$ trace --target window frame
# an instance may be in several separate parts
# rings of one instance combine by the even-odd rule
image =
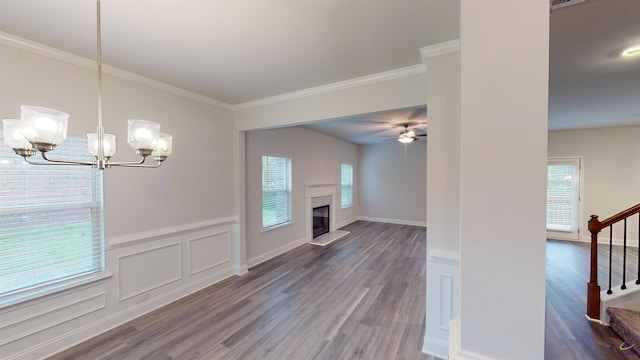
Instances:
[[[262,232],[265,232],[279,228],[293,223],[292,210],[292,173],[293,161],[292,157],[280,155],[266,154],[261,155],[261,226]],[[284,159],[286,164],[285,179],[285,186],[282,188],[271,188],[265,189],[265,172],[264,161],[269,158]],[[271,192],[284,193],[286,209],[284,218],[273,223],[269,223],[265,225],[265,192]],[[277,208],[273,210],[277,212]]]
[[[1,278],[0,308],[103,279],[109,276],[105,274],[105,262],[103,176],[102,171],[85,166],[86,171],[78,169],[78,165],[53,165],[41,166],[28,164],[3,143],[0,147],[0,166],[6,166],[5,171],[12,171],[14,178],[8,180],[6,185],[15,184],[16,190],[8,191],[0,195],[7,206],[0,208],[0,220],[4,219],[11,227],[4,236],[7,240],[24,231],[42,231],[42,238],[28,238],[36,245],[46,237],[51,237],[51,226],[59,227],[57,219],[71,220],[63,226],[74,228],[82,228],[90,226],[82,231],[78,230],[70,234],[61,230],[58,239],[59,244],[69,244],[78,239],[83,239],[80,247],[85,249],[80,256],[71,256],[75,262],[81,262],[85,265],[69,266],[68,260],[60,259],[60,253],[45,257],[34,252],[32,258],[41,260],[40,267],[22,272],[33,280],[21,283],[26,277],[17,273],[19,279]],[[71,136],[55,150],[59,156],[89,162],[92,158],[87,149],[87,141],[85,137]],[[75,175],[82,177],[80,184],[87,184],[79,189],[73,187],[73,192],[82,194],[75,198],[62,195],[52,196],[50,192],[44,192],[38,197],[37,189],[61,190],[67,188],[68,178]],[[54,276],[47,273],[47,266],[62,266],[66,271]],[[15,252],[5,252],[5,257],[0,260],[10,263],[16,259]],[[21,178],[28,178],[34,182],[25,190],[20,188]],[[73,211],[75,217],[62,216],[60,211]],[[20,221],[10,219],[14,215],[20,215]],[[19,199],[28,197],[32,199],[21,203]],[[52,186],[51,179],[57,180]],[[48,274],[44,278],[38,274]],[[12,248],[19,251],[17,247]]]
[[[547,209],[549,206],[549,166],[554,165],[569,165],[573,166],[572,184],[573,190],[573,209],[572,228],[568,229],[559,229],[547,228],[547,238],[559,240],[579,240],[582,224],[581,222],[583,210],[583,206],[582,197],[583,199],[584,159],[582,156],[559,156],[557,157],[549,157],[547,161],[547,197],[546,201]],[[548,222],[549,213],[546,217]]]
[[[343,209],[348,208],[354,206],[354,198],[353,193],[354,195],[353,174],[353,165],[348,163],[341,163],[341,203],[341,208]],[[348,167],[350,171],[349,182],[347,185],[343,182],[345,177],[345,167]],[[345,204],[345,196],[343,196],[345,192],[345,187],[346,185],[350,194],[350,202]]]

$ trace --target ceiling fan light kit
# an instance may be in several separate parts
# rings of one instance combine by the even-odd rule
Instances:
[[[172,152],[172,139],[170,135],[160,133],[160,124],[148,121],[135,119],[129,120],[128,135],[128,142],[140,157],[139,161],[129,162],[110,162],[111,157],[116,153],[116,135],[104,133],[102,117],[102,80],[100,0],[97,0],[97,57],[98,79],[98,121],[96,133],[87,133],[88,143],[88,151],[95,157],[95,161],[87,162],[74,160],[54,159],[48,158],[46,154],[54,149],[67,138],[67,126],[69,115],[61,111],[35,106],[21,106],[21,119],[3,119],[4,143],[13,149],[16,154],[24,158],[27,163],[35,165],[87,165],[101,170],[115,166],[151,168],[159,167]],[[44,162],[35,162],[28,158],[40,152]],[[156,164],[144,164],[146,158],[151,155],[154,159]]]
[[[413,142],[415,139],[414,137],[410,136],[407,134],[400,134],[398,141],[404,144],[408,144]]]
[[[421,134],[416,132],[416,131],[408,129],[409,125],[410,124],[404,124],[404,130],[399,134],[398,141],[404,144],[409,144],[418,139],[418,137],[425,136],[427,135],[425,134]]]
[[[622,56],[628,57],[633,56],[640,55],[640,45],[636,45],[627,49],[622,52]]]

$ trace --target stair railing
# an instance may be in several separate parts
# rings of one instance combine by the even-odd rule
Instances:
[[[598,235],[602,229],[610,227],[609,234],[609,261],[608,274],[609,280],[607,293],[612,294],[611,286],[613,238],[613,225],[621,221],[624,221],[623,250],[622,281],[621,290],[626,289],[626,260],[627,238],[627,219],[632,216],[640,213],[640,203],[630,208],[599,222],[597,215],[592,215],[588,223],[588,228],[591,234],[591,250],[590,279],[588,285],[587,310],[587,316],[592,319],[600,319],[600,286],[598,283],[598,257],[597,253],[598,241]],[[640,256],[638,256],[638,272],[636,280],[636,284],[640,284]],[[638,234],[640,234],[640,215],[639,216],[639,225]]]

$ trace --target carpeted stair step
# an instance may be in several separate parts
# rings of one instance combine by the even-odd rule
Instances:
[[[610,326],[622,339],[630,345],[635,345],[634,351],[636,347],[640,348],[640,311],[638,311],[627,309],[610,307],[606,309],[610,317]]]

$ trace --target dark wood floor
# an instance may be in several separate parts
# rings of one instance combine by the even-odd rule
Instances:
[[[359,221],[344,227],[352,233],[325,247],[304,245],[253,268],[244,276],[231,278],[124,325],[60,354],[52,359],[234,359],[412,359],[427,359],[421,350],[424,333],[425,299],[426,231],[423,227],[396,225]]]
[[[283,359],[428,359],[420,350],[424,333],[425,299],[425,228],[358,221],[344,228],[352,233],[326,247],[304,245],[253,268],[244,276],[231,278],[119,327],[56,356],[52,359]],[[632,352],[617,350],[621,341],[610,328],[591,323],[585,318],[589,249],[587,244],[553,241],[547,241],[547,256],[546,359],[638,359]],[[637,250],[630,255],[631,261],[637,261]]]
[[[639,359],[633,351],[620,351],[618,348],[622,341],[610,328],[589,321],[585,318],[587,285],[589,278],[589,244],[559,241],[547,241],[546,322],[546,335],[545,358],[550,359],[586,360],[591,359]],[[605,246],[600,246],[599,255],[599,281],[602,288],[606,289],[607,284],[603,284],[603,280],[608,278],[605,265],[608,264],[608,251]],[[637,264],[637,247],[629,250],[627,261],[633,264]],[[619,285],[621,281],[621,269],[615,269],[613,276],[613,283]],[[617,246],[614,250],[614,258],[620,258],[621,249]],[[636,269],[635,265],[627,269]]]

